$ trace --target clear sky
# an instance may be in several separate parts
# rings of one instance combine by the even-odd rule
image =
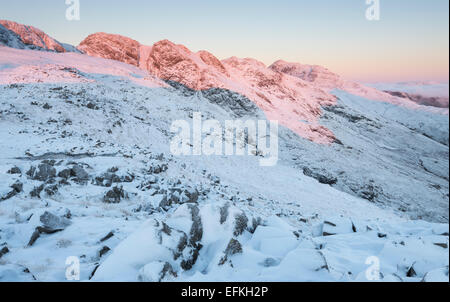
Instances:
[[[323,65],[349,79],[364,81],[400,81],[423,80],[448,81],[449,67],[449,0],[380,0],[380,21],[367,21],[365,17],[366,0],[179,0],[81,0],[81,20],[68,22],[65,18],[66,0],[0,0],[0,19],[6,19],[38,27],[61,42],[77,45],[88,35],[100,31],[128,36],[144,44],[150,45],[164,38],[185,45],[193,51],[206,49],[221,59],[233,56],[254,58],[270,64],[279,59],[301,63]]]

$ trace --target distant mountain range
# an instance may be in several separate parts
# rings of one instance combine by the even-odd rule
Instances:
[[[321,66],[285,62],[280,60],[268,67],[255,59],[233,57],[221,61],[212,54],[206,51],[193,52],[184,46],[173,43],[167,40],[160,41],[151,46],[145,46],[134,40],[123,36],[104,33],[96,33],[89,36],[76,47],[58,42],[37,28],[3,20],[0,24],[0,44],[21,49],[34,49],[58,52],[80,52],[91,56],[119,61],[147,70],[153,75],[173,85],[182,85],[190,89],[199,91],[217,88],[225,89],[245,96],[263,110],[269,119],[276,120],[296,133],[313,141],[327,144],[333,142],[335,138],[332,132],[318,123],[321,113],[321,106],[334,104],[337,98],[329,92],[335,89],[343,90],[358,96],[416,108],[416,98],[408,98],[403,95],[386,92],[343,79],[338,75]],[[303,120],[307,123],[297,123]]]

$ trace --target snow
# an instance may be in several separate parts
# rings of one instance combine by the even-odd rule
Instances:
[[[20,45],[26,44],[27,48],[35,48],[45,50],[55,51],[60,52],[65,52],[66,50],[64,46],[37,28],[16,23],[16,22],[5,20],[0,20],[0,26],[1,26],[14,34],[19,40]],[[6,45],[9,46],[15,47],[19,44],[13,41],[16,39],[14,38],[12,43],[16,45]]]
[[[54,83],[64,83],[95,82],[95,77],[102,77],[103,75],[114,76],[128,79],[136,83],[150,87],[156,87],[167,86],[162,81],[135,67],[115,61],[96,58],[74,53],[69,53],[59,54],[48,52],[34,51],[30,50],[26,52],[12,48],[5,47],[1,49],[0,56],[0,66],[8,66],[0,69],[0,84],[31,83],[39,82]],[[84,76],[83,72],[89,74]]]
[[[378,229],[395,229],[395,231],[385,233],[386,237],[381,237],[376,229],[369,231],[365,230],[323,237],[314,237],[305,232],[309,227],[302,226],[303,233],[298,239],[287,228],[280,228],[277,217],[271,217],[266,221],[267,225],[258,227],[254,234],[246,233],[238,238],[242,244],[242,252],[231,257],[232,264],[216,265],[228,242],[223,240],[228,224],[220,228],[219,221],[208,215],[201,218],[209,226],[203,231],[216,233],[218,228],[223,230],[215,235],[216,241],[202,240],[204,252],[192,270],[178,276],[177,281],[239,281],[243,282],[292,281],[367,281],[365,272],[368,268],[365,261],[370,257],[378,257],[381,265],[380,270],[384,280],[420,281],[428,272],[448,267],[448,250],[433,244],[447,239],[430,231],[434,225],[430,224],[417,225],[413,222],[399,223],[398,226],[406,231],[397,231],[397,225],[377,225]],[[94,280],[101,281],[109,280],[114,275],[114,280],[134,280],[139,275],[149,276],[147,280],[156,281],[162,268],[162,263],[169,262],[176,269],[176,264],[170,256],[170,248],[166,249],[157,244],[154,221],[148,221],[115,249],[114,253],[104,262],[97,272]],[[416,276],[408,278],[407,273],[411,266],[415,268]],[[170,219],[167,225],[172,226]],[[214,221],[215,227],[210,227]],[[122,267],[127,262],[127,268]],[[173,277],[166,280],[173,281]]]
[[[101,33],[97,33],[90,36],[80,43],[79,49],[94,57],[110,58],[136,65],[162,79],[176,82],[194,90],[201,91],[218,88],[236,92],[246,97],[257,105],[265,114],[269,120],[278,120],[280,124],[300,135],[318,143],[328,144],[334,140],[333,134],[317,122],[321,112],[320,105],[330,105],[334,103],[335,98],[321,89],[312,86],[307,82],[300,79],[288,76],[283,76],[266,67],[263,63],[253,59],[239,59],[234,57],[220,61],[210,53],[206,51],[192,52],[184,46],[175,44],[167,40],[160,41],[151,46],[142,45],[137,42],[126,37]],[[121,49],[128,49],[127,53]]]
[[[376,256],[380,263],[380,281],[448,281],[448,116],[363,98],[341,90],[332,90],[335,102],[311,121],[327,127],[342,144],[316,144],[283,127],[280,131],[280,158],[276,167],[260,167],[257,156],[172,156],[169,150],[171,135],[168,130],[173,120],[187,119],[196,111],[221,121],[235,118],[233,110],[208,99],[205,91],[189,95],[184,90],[171,87],[138,67],[114,61],[73,53],[60,54],[0,47],[0,54],[0,75],[0,199],[13,190],[10,186],[18,181],[23,184],[23,191],[10,198],[0,201],[0,250],[6,245],[10,251],[0,258],[0,281],[65,281],[66,258],[72,256],[80,258],[81,281],[106,281],[367,281],[368,258]],[[88,174],[89,180],[82,183],[74,177],[57,176],[47,182],[31,179],[26,172],[46,161],[53,165],[57,174],[78,164]],[[42,223],[40,217],[46,212],[69,219],[71,223],[58,232],[51,234],[42,233],[32,246],[28,246],[31,236]],[[263,65],[251,60],[233,59],[224,64],[230,74],[251,84],[253,71],[264,72]],[[172,192],[195,189],[199,192],[198,200],[191,203],[175,202],[165,209],[159,206],[163,198],[173,198]],[[327,172],[339,180],[334,186],[325,184],[303,174],[304,166],[321,173]],[[116,185],[126,193],[117,204],[104,203],[103,196]],[[371,202],[366,195],[371,186],[383,189]],[[244,112],[258,119],[270,115],[262,110]],[[111,187],[103,187],[108,172],[117,178]],[[153,174],[149,168],[167,164],[168,170]],[[40,198],[30,196],[30,191],[44,184]],[[287,74],[281,82],[302,83]],[[15,166],[22,171],[18,174],[6,173]],[[305,95],[318,92],[306,86]],[[52,185],[57,185],[57,193],[49,194]],[[273,103],[280,107],[283,102],[275,97]],[[112,231],[113,236],[102,241]]]
[[[363,85],[359,83],[346,80],[342,78],[338,75],[321,66],[287,62],[280,60],[268,67],[275,71],[284,73],[306,81],[311,83],[315,86],[323,89],[328,92],[335,90],[342,90],[348,93],[368,99],[389,103],[412,109],[448,115],[448,84],[428,86],[427,94],[423,88],[426,84],[420,84],[423,89],[417,90],[419,84],[409,84],[405,83],[396,85],[392,85],[380,83]],[[408,92],[414,92],[428,96],[438,97],[443,96],[446,88],[447,99],[439,102],[446,104],[447,109],[435,108],[424,106],[419,102],[387,93],[384,90]]]

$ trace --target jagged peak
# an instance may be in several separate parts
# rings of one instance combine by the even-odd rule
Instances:
[[[241,58],[234,56],[231,57],[223,60],[222,59],[222,63],[236,67],[242,65],[252,65],[257,67],[266,68],[268,67],[262,62],[256,59],[252,58]]]
[[[118,34],[109,33],[105,32],[97,32],[92,34],[91,34],[86,37],[80,44],[87,39],[93,38],[96,37],[114,37],[126,40],[130,40],[135,42],[138,43],[138,42],[128,37]]]
[[[124,62],[135,66],[139,66],[140,52],[140,43],[130,38],[116,34],[105,33],[103,32],[99,32],[90,35],[82,41],[78,47],[79,50],[91,56],[106,58]]]
[[[0,20],[0,25],[2,25],[5,29],[10,31],[16,35],[20,40],[23,44],[29,47],[44,50],[60,52],[67,52],[66,47],[45,33],[41,30],[33,26],[20,24],[16,22],[7,20]]]
[[[202,51],[197,52],[197,54],[201,59],[204,63],[215,68],[223,73],[228,74],[225,67],[220,60],[211,53],[205,50],[200,50]]]

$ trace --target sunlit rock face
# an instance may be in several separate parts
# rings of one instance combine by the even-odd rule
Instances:
[[[32,48],[52,51],[61,52],[67,52],[66,48],[60,43],[46,34],[42,31],[32,26],[23,25],[15,22],[4,20],[0,20],[0,25],[15,34],[13,38],[17,41],[15,44],[18,45],[24,44],[22,45],[27,46],[22,48]],[[10,45],[3,43],[7,46],[11,46],[14,47],[14,45]]]
[[[125,37],[101,33],[97,33],[90,36],[81,43],[78,49],[89,55],[99,57],[116,60],[137,66],[166,81],[174,82],[197,91],[203,91],[218,88],[238,93],[249,99],[265,112],[266,116],[272,120],[277,120],[281,125],[290,129],[301,136],[319,143],[332,143],[335,139],[332,132],[318,123],[322,111],[320,106],[333,105],[336,98],[320,87],[316,87],[309,82],[271,69],[261,62],[248,58],[242,59],[234,57],[221,61],[212,54],[206,51],[193,52],[184,46],[165,40],[160,41],[151,46],[142,45],[135,41]]]
[[[139,66],[139,53],[140,45],[137,41],[118,35],[103,33],[97,33],[88,36],[85,40],[82,41],[78,47],[79,50],[91,56],[104,58],[119,61],[136,66]]]

